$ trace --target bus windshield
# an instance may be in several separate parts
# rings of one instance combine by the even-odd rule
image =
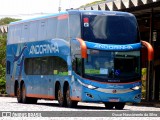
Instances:
[[[139,37],[138,33],[137,24],[135,17],[131,16],[121,16],[107,15],[83,15],[83,22],[82,27],[83,29],[82,38],[86,41],[98,43],[109,44],[117,44],[115,43],[122,44],[129,44],[139,42]]]
[[[135,80],[133,79],[137,80],[137,77],[140,77],[140,51],[119,52],[112,52],[96,50],[89,49],[88,52],[88,58],[86,59],[84,59],[84,77],[91,79],[102,81],[111,82],[129,82]]]

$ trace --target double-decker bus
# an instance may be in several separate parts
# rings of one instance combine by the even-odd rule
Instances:
[[[111,109],[115,106],[115,109],[123,109],[126,102],[131,102],[136,103],[140,102],[141,98],[141,49],[143,43],[148,44],[147,42],[141,42],[140,39],[137,22],[135,16],[129,13],[124,12],[106,11],[86,11],[70,10],[65,12],[31,19],[9,23],[7,43],[6,72],[6,89],[8,94],[12,96],[17,96],[17,101],[20,103],[37,103],[38,99],[58,100],[60,106],[75,107],[78,102],[100,102],[104,103],[107,109]],[[151,50],[147,50],[150,52],[151,55]]]

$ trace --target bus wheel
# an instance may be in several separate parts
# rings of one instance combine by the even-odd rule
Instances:
[[[115,104],[115,108],[121,110],[124,108],[125,104],[124,102],[119,102]]]
[[[26,91],[25,84],[23,84],[22,87],[22,103],[29,103],[29,101],[26,96]]]
[[[21,89],[17,86],[16,91],[17,95],[17,99],[18,103],[22,103],[22,93]]]
[[[105,102],[104,105],[105,103],[105,108],[108,109],[113,109],[114,105],[114,103],[112,102]]]
[[[66,93],[66,98],[67,106],[71,108],[76,107],[78,103],[77,101],[72,101],[70,97],[70,87],[68,85]]]
[[[61,90],[61,86],[59,84],[58,93],[58,102],[60,107],[63,107],[64,105],[64,99],[63,94]]]

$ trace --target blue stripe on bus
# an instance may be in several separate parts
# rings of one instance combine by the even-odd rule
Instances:
[[[116,51],[124,51],[139,50],[141,47],[141,43],[131,44],[122,45],[108,44],[104,44],[89,42],[85,42],[87,46],[87,48],[101,50]]]

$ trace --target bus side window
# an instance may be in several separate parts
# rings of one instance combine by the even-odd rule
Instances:
[[[38,22],[34,21],[35,22],[31,22],[30,25],[29,37],[29,41],[37,41],[38,33]]]
[[[26,74],[28,75],[32,75],[33,73],[33,64],[32,64],[34,60],[33,58],[27,58],[26,60],[25,58],[24,69]]]
[[[69,18],[69,26],[70,34],[70,38],[78,38],[76,37],[81,38],[81,30],[80,19],[80,15],[70,15]]]
[[[56,17],[54,18],[50,18],[48,19],[47,32],[47,39],[51,39],[56,38],[57,22],[57,18]]]
[[[56,34],[56,38],[65,39],[63,40],[68,40],[68,17],[64,18],[58,18],[57,30]],[[64,16],[65,16],[65,15],[64,14]],[[66,14],[66,16],[67,16],[67,15]],[[59,17],[60,17],[60,16],[59,15]]]
[[[22,28],[21,31],[22,29],[21,33],[21,37],[20,42],[28,42],[29,36],[29,30],[30,28],[29,23],[26,23],[22,25],[21,28]]]
[[[41,58],[35,58],[33,62],[33,75],[41,75]]]
[[[53,57],[53,74],[56,75],[68,75],[68,69],[67,62],[63,59],[59,57]]]
[[[47,20],[42,20],[38,22],[38,41],[41,40],[45,40],[47,37]]]
[[[75,55],[75,56],[72,61],[73,70],[78,74],[81,75],[82,73],[82,60],[80,56],[81,55]]]
[[[10,68],[11,66],[10,61],[7,61],[7,74],[10,74]]]
[[[82,59],[78,58],[76,58],[76,73],[80,75],[82,74]]]

